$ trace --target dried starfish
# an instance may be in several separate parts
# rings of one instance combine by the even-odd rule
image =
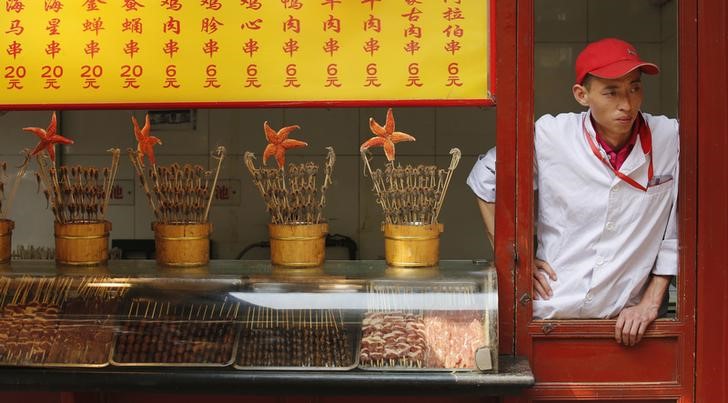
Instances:
[[[144,127],[140,129],[136,118],[132,115],[132,120],[134,128],[134,132],[138,145],[137,150],[147,157],[152,165],[156,165],[156,161],[154,155],[153,146],[157,144],[162,145],[162,141],[158,138],[150,135],[150,119],[148,114],[146,114]]]
[[[51,116],[51,121],[47,129],[45,129],[34,127],[28,127],[21,129],[33,133],[40,138],[40,141],[30,154],[30,156],[36,156],[44,150],[46,149],[51,161],[55,162],[55,144],[59,143],[66,144],[73,144],[73,141],[56,133],[57,121],[55,112]]]
[[[284,127],[277,131],[277,132],[270,127],[266,120],[264,123],[264,129],[268,144],[265,149],[263,155],[263,165],[266,165],[267,160],[272,156],[275,156],[279,168],[284,168],[285,164],[285,153],[287,149],[306,147],[308,144],[302,141],[292,139],[288,139],[289,133],[296,129],[300,129],[300,126],[296,125]]]
[[[387,112],[386,122],[384,127],[380,126],[371,116],[369,120],[370,129],[376,136],[371,138],[362,144],[360,148],[360,153],[371,147],[375,147],[379,146],[383,147],[387,160],[391,162],[395,159],[395,148],[394,144],[403,141],[415,141],[414,137],[406,133],[394,131],[395,129],[395,122],[393,116],[392,110],[390,107]]]

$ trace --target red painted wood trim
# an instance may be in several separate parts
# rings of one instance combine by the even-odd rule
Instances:
[[[533,167],[534,93],[534,27],[533,20],[534,8],[533,1],[519,1],[518,6],[518,86],[517,148],[516,199],[516,243],[519,259],[516,270],[516,327],[523,330],[532,319],[532,304],[519,302],[524,294],[532,297],[533,235],[534,216],[533,211],[534,202],[533,191]],[[531,350],[530,335],[524,331],[516,331],[516,350],[518,354],[530,356]]]
[[[726,76],[728,67],[728,6],[724,0],[697,0],[697,18],[699,22],[697,38],[698,69],[697,102],[697,130],[692,134],[698,137],[697,198],[698,223],[697,234],[697,366],[696,402],[721,402],[728,401],[728,333],[726,322],[728,318],[728,271],[725,267],[728,236],[728,165],[725,158],[728,151],[728,80]]]
[[[498,0],[495,5],[496,9],[496,30],[498,34],[496,38],[496,61],[497,77],[496,81],[497,103],[496,119],[497,169],[496,185],[497,189],[495,227],[496,231],[495,241],[495,263],[498,272],[499,290],[499,340],[501,353],[514,354],[514,305],[513,258],[512,253],[515,240],[515,223],[516,121],[517,112],[516,85],[516,0]]]
[[[683,350],[681,374],[681,382],[683,389],[682,401],[690,402],[695,400],[696,340],[695,322],[696,314],[696,276],[697,271],[696,258],[698,207],[697,183],[698,151],[697,83],[698,72],[697,67],[698,54],[697,45],[697,0],[679,0],[678,5],[678,59],[680,138],[680,183],[678,203],[679,209],[679,249],[680,253],[678,283],[678,319],[686,328],[682,335]]]

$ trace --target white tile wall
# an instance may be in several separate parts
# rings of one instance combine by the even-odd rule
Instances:
[[[588,0],[588,41],[601,39],[605,37],[617,37],[633,42],[659,42],[661,35],[661,21],[660,8],[654,1],[648,0]]]
[[[368,126],[369,116],[384,124],[387,108],[271,108],[266,109],[221,109],[197,110],[196,128],[180,130],[152,130],[165,143],[155,148],[160,165],[174,162],[210,165],[209,152],[219,145],[226,146],[228,153],[219,178],[239,182],[239,202],[213,206],[210,216],[213,227],[213,258],[234,258],[247,245],[267,240],[267,218],[262,200],[255,190],[242,162],[243,153],[250,150],[260,157],[266,143],[262,125],[266,119],[275,129],[297,123],[303,128],[291,136],[309,142],[309,148],[288,152],[288,161],[323,160],[325,146],[334,145],[337,155],[333,186],[329,190],[326,213],[330,221],[330,232],[350,236],[358,243],[361,259],[383,258],[382,213],[373,196],[370,179],[363,176],[363,168],[358,152],[359,145],[372,136]],[[535,0],[535,115],[580,109],[571,95],[574,58],[587,42],[606,36],[621,37],[634,43],[644,58],[659,63],[663,73],[658,77],[645,77],[646,100],[644,109],[656,113],[676,112],[677,63],[676,54],[676,0],[669,0],[660,7],[652,0]],[[453,179],[440,219],[446,226],[440,245],[442,258],[486,258],[493,255],[474,198],[464,181],[477,156],[495,145],[495,108],[459,107],[396,107],[394,112],[397,130],[416,136],[416,143],[397,143],[398,162],[447,165],[449,149],[456,146],[462,150],[463,157]],[[113,111],[65,111],[59,114],[60,132],[77,141],[73,146],[63,148],[62,158],[66,164],[107,164],[109,160],[104,150],[113,146],[124,149],[135,146],[130,116],[143,121],[145,111]],[[30,171],[23,180],[12,217],[16,222],[13,244],[53,245],[52,218],[41,195],[35,193],[35,180]],[[108,214],[113,223],[112,238],[153,238],[150,226],[153,215],[124,152],[118,175],[120,179],[135,180],[134,205],[113,205]],[[33,135],[20,131],[25,126],[48,126],[51,111],[9,113],[0,116],[0,159],[20,163],[19,150],[37,144]],[[268,249],[253,248],[244,258],[268,259]],[[346,258],[346,251],[340,247],[327,250],[328,258]],[[381,166],[385,160],[381,150],[375,149],[374,166]]]

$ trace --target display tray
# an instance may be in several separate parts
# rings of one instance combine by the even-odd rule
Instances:
[[[108,365],[115,325],[113,318],[126,289],[114,287],[96,287],[101,283],[105,283],[109,279],[96,277],[34,277],[23,276],[13,278],[7,277],[0,279],[0,365],[36,367],[81,367],[96,368]]]
[[[126,319],[120,321],[110,356],[110,363],[116,366],[135,366],[200,367],[223,367],[232,365],[239,337],[238,323],[236,319],[239,312],[240,302],[226,300],[214,301],[205,300],[190,302],[181,302],[140,297],[132,299],[127,309]]]
[[[340,310],[324,309],[275,309],[257,306],[248,306],[243,316],[236,360],[234,367],[241,370],[337,371],[349,370],[357,367],[357,351],[359,340],[358,316],[353,320]]]
[[[477,309],[479,302],[479,285],[475,282],[452,281],[429,284],[398,280],[380,280],[371,282],[369,289],[369,309],[363,316],[362,322],[359,355],[359,369],[374,371],[477,371],[476,354],[479,349],[489,347],[485,314]],[[472,310],[454,309],[456,305]]]

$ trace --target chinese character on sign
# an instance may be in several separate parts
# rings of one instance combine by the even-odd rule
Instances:
[[[381,85],[378,79],[378,69],[376,63],[371,63],[367,65],[366,70],[367,78],[366,76],[365,87],[380,87]]]
[[[411,86],[422,87],[424,84],[420,81],[419,70],[419,63],[411,63],[408,67],[408,74],[409,72],[407,87],[413,87]]]
[[[405,37],[412,36],[417,38],[421,38],[422,36],[422,29],[421,27],[410,24],[409,27],[405,28],[404,31],[404,35]]]
[[[333,38],[330,38],[324,43],[323,48],[324,52],[331,54],[330,55],[331,57],[335,53],[340,49],[339,41]]]
[[[287,9],[293,9],[298,10],[302,8],[303,4],[298,0],[281,0],[281,4],[282,3],[284,8]]]
[[[284,88],[289,87],[297,88],[301,86],[301,85],[297,78],[297,64],[290,64],[286,66],[286,80],[285,78]]]
[[[212,58],[214,54],[218,52],[220,49],[217,41],[210,39],[208,42],[204,43],[202,49],[205,54],[207,54]]]
[[[124,0],[124,4],[123,7],[125,11],[138,11],[138,8],[143,7],[141,8],[145,7],[144,5],[140,3],[135,0]]]
[[[444,46],[444,49],[454,55],[457,52],[461,49],[461,45],[459,41],[452,40]]]
[[[181,28],[180,21],[175,19],[174,18],[170,16],[168,21],[163,23],[163,31],[164,33],[171,32],[176,34],[180,34]]]
[[[140,51],[139,44],[139,43],[133,40],[131,40],[125,44],[123,49],[124,53],[128,55],[133,59],[134,55],[138,53]]]
[[[215,10],[215,11],[219,10],[222,6],[222,4],[218,1],[220,0],[201,0],[201,5],[206,9]]]
[[[9,30],[5,31],[5,33],[12,33],[16,35],[19,35],[23,33],[24,29],[21,25],[21,21],[19,20],[12,20],[10,26]]]
[[[210,34],[215,33],[218,29],[219,26],[225,25],[214,17],[211,18],[203,18],[202,23],[201,32],[204,32]]]
[[[21,44],[15,41],[14,41],[10,44],[9,44],[7,49],[6,50],[7,54],[14,58],[15,59],[18,55],[22,53],[23,50]]]
[[[376,32],[381,32],[382,25],[381,21],[382,20],[373,16],[375,15],[369,15],[368,19],[364,21],[364,31],[372,30]]]
[[[404,1],[408,6],[412,6],[416,4],[421,4],[423,3],[419,0],[404,0]]]
[[[257,19],[248,21],[241,24],[241,29],[259,30],[262,28],[261,24],[263,20],[259,18]]]
[[[82,88],[85,89],[99,89],[100,85],[98,83],[96,78],[95,78],[89,77],[91,78],[85,78],[84,83]]]
[[[169,10],[175,11],[179,11],[182,7],[180,0],[162,0],[161,2],[161,6],[162,6]]]
[[[19,90],[24,88],[23,87],[21,84],[21,80],[17,78],[13,78],[8,81],[8,87],[7,85],[6,89],[17,89]]]
[[[415,7],[413,7],[409,12],[401,15],[402,17],[406,17],[410,22],[415,22],[419,21],[420,17],[420,15],[423,12],[419,10]]]
[[[327,66],[327,77],[325,87],[335,87],[337,88],[343,86],[339,80],[338,75],[338,65],[334,63]]]
[[[375,4],[381,1],[382,0],[361,0],[361,4],[367,4],[367,2],[370,6],[370,11],[374,9]]]
[[[122,23],[122,32],[127,32],[141,34],[143,33],[143,26],[141,18],[134,18],[130,19],[126,18]]]
[[[140,88],[140,85],[137,81],[136,77],[126,77],[125,80],[124,85],[121,87],[124,88],[136,89]]]
[[[83,51],[93,59],[94,56],[100,52],[101,48],[100,49],[100,44],[94,40],[91,40],[90,42],[86,44]]]
[[[172,58],[173,58],[175,54],[179,52],[179,46],[178,42],[171,39],[163,45],[163,52],[168,55]]]
[[[457,8],[448,7],[448,9],[444,12],[443,13],[443,18],[447,20],[448,21],[459,20],[463,20],[464,18],[461,9],[456,7]]]
[[[323,22],[323,31],[326,31],[331,30],[335,32],[340,33],[341,29],[341,20],[337,18],[336,19],[333,15],[329,15],[329,18]]]
[[[463,28],[459,25],[455,24],[457,25],[448,25],[442,32],[446,34],[447,37],[455,36],[458,37],[462,37],[464,33],[464,32]]]
[[[248,88],[252,87],[256,88],[260,88],[261,84],[258,80],[258,69],[256,64],[249,64],[246,69],[246,74],[247,74],[245,87]]]
[[[53,18],[48,21],[48,25],[45,29],[49,32],[49,35],[60,35],[59,29],[60,19],[58,18]]]
[[[57,79],[55,78],[46,78],[45,81],[45,85],[44,83],[43,89],[51,89],[56,90],[60,89],[60,86]]]
[[[254,54],[260,50],[259,43],[253,39],[252,38],[243,44],[243,52],[247,54],[252,58]]]
[[[300,49],[298,41],[295,40],[291,38],[286,42],[284,44],[282,48],[284,52],[288,54],[292,57],[294,53],[295,53]]]
[[[165,72],[166,76],[165,81],[163,88],[180,88],[180,84],[176,78],[177,70],[175,65],[171,64],[166,67]]]
[[[412,55],[417,52],[421,49],[420,44],[419,42],[412,40],[410,42],[405,44],[404,49],[404,50]]]
[[[374,38],[370,38],[369,40],[364,43],[363,50],[367,53],[369,53],[372,57],[380,48],[379,42],[378,40]]]
[[[244,8],[255,10],[259,10],[262,6],[260,2],[260,0],[240,0],[240,5],[246,7]]]
[[[18,0],[6,0],[6,7],[5,7],[7,12],[13,11],[17,13],[20,13],[25,7],[24,3],[22,1]]]
[[[98,36],[100,31],[105,29],[103,26],[103,22],[100,17],[99,19],[98,17],[92,20],[86,19],[82,25],[83,25],[83,32],[92,31],[90,32],[95,32],[96,36]]]
[[[61,48],[60,47],[60,43],[59,43],[54,40],[47,44],[47,45],[45,49],[45,53],[49,55],[53,58],[59,53],[60,53]]]
[[[283,23],[283,31],[285,32],[289,30],[293,31],[297,33],[300,33],[300,20],[296,18],[289,14],[289,18],[285,21]]]
[[[217,72],[217,68],[215,64],[211,64],[206,67],[206,79],[203,88],[219,88],[222,86],[219,82],[216,77]]]
[[[333,10],[335,6],[341,3],[341,0],[323,0],[321,4],[322,5],[327,5],[329,6],[331,10]]]
[[[448,65],[448,71],[449,75],[448,78],[448,82],[446,83],[446,87],[451,87],[455,86],[460,87],[464,84],[460,81],[459,72],[459,67],[458,63],[453,62]]]
[[[58,13],[63,7],[63,5],[60,0],[45,0],[44,5],[44,9],[47,13],[47,11],[52,11]]]
[[[106,4],[106,0],[85,0],[82,5],[86,7],[86,11],[96,11],[100,10],[99,5],[100,4]]]

